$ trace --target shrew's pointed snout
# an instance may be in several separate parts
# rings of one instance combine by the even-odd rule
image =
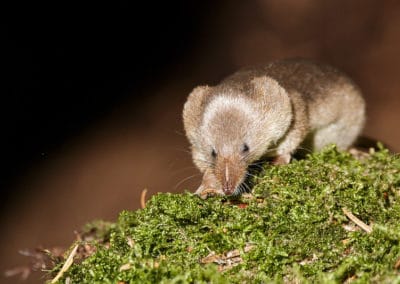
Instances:
[[[230,176],[228,163],[226,163],[225,166],[225,171],[223,181],[223,190],[226,195],[232,195],[235,190],[235,187],[233,183],[232,184],[232,179]]]
[[[215,173],[217,178],[220,182],[223,191],[225,195],[230,195],[235,194],[236,190],[243,180],[245,176],[246,170],[246,165],[242,165],[242,163],[235,159],[220,158],[216,165]]]

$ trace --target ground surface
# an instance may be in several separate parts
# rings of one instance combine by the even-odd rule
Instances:
[[[60,283],[127,283],[232,283],[283,282],[358,283],[400,283],[400,158],[390,154],[385,150],[354,156],[348,153],[342,153],[332,147],[285,166],[264,166],[264,171],[254,181],[254,193],[235,200],[217,196],[203,200],[192,194],[160,194],[153,196],[142,210],[122,212],[116,223],[97,222],[89,224],[62,258],[58,258],[51,277],[57,277]],[[67,258],[73,262],[66,266]]]

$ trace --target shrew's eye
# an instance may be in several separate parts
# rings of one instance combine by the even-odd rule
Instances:
[[[217,154],[215,150],[213,149],[212,148],[211,155],[214,159],[215,158],[217,157]]]
[[[249,147],[245,142],[242,147],[242,153],[248,153],[249,151]]]

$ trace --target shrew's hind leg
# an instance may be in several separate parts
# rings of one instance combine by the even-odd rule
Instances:
[[[319,129],[314,133],[313,146],[315,150],[319,150],[329,144],[336,144],[339,149],[344,150],[348,149],[355,141],[359,135],[362,129],[364,122],[364,111],[360,110],[357,112],[351,112],[332,123],[324,127]]]

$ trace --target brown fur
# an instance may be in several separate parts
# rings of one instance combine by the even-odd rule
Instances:
[[[214,87],[202,86],[195,88],[189,96],[183,110],[183,118],[186,134],[191,144],[194,162],[204,174],[203,182],[197,191],[199,193],[206,188],[213,188],[222,194],[237,194],[244,190],[241,186],[246,177],[247,168],[250,164],[264,156],[276,156],[276,163],[288,163],[292,154],[300,147],[306,147],[313,150],[318,150],[330,143],[335,143],[341,149],[347,149],[361,132],[365,118],[365,108],[364,101],[358,88],[348,77],[331,67],[304,60],[284,60],[273,62],[263,67],[244,69],[230,76]]]

